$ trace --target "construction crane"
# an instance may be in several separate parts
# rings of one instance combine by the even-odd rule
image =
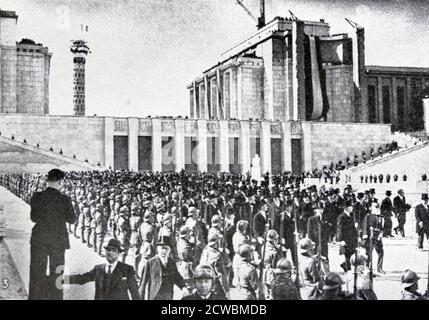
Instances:
[[[265,0],[260,0],[260,17],[258,18],[256,18],[248,8],[243,4],[243,0],[236,0],[236,3],[242,7],[245,11],[257,24],[257,28],[259,29],[265,26]]]
[[[345,19],[353,28],[358,29],[362,29],[364,28],[357,23],[346,18]]]

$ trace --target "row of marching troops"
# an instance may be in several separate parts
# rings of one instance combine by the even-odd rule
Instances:
[[[355,194],[349,184],[344,190],[312,186],[304,187],[299,179],[288,173],[268,176],[259,184],[248,176],[226,173],[212,174],[166,173],[148,173],[125,171],[103,171],[99,172],[68,172],[62,184],[62,192],[71,198],[77,221],[69,226],[69,232],[111,263],[113,251],[118,253],[117,259],[122,263],[131,260],[135,271],[136,285],[130,285],[131,296],[152,300],[173,300],[173,285],[179,286],[186,299],[199,298],[253,300],[258,299],[290,300],[301,299],[377,299],[372,284],[374,275],[383,274],[383,237],[392,237],[392,229],[403,236],[406,213],[411,207],[406,201],[402,189],[393,199],[390,190],[382,201],[376,199],[374,189]],[[33,193],[44,189],[46,181],[39,175],[2,175],[0,179],[1,184],[25,200],[29,202]],[[416,208],[419,247],[423,247],[423,235],[429,233],[429,220],[427,208],[427,195],[422,196],[423,203]],[[424,299],[417,291],[418,275],[407,269],[403,276],[404,298]],[[329,243],[339,243],[340,254],[344,256],[343,268],[346,276],[330,272]],[[344,280],[354,276],[352,293],[342,291]],[[376,274],[372,270],[372,253],[374,249],[378,255]],[[72,276],[74,283],[82,283],[87,277]],[[393,229],[392,215],[397,217],[398,225]]]

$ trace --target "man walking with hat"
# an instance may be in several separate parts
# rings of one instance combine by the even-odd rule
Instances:
[[[186,287],[186,283],[178,271],[175,263],[170,256],[171,248],[171,243],[168,237],[161,236],[159,241],[157,243],[157,255],[149,259],[143,268],[139,291],[140,295],[143,300],[173,300],[174,284],[182,290],[182,294],[185,296],[189,294],[189,292]]]
[[[428,198],[429,200],[428,194],[424,193],[423,195],[422,193],[422,203],[418,204],[415,209],[416,225],[416,232],[418,235],[418,246],[419,250],[423,250],[423,247],[424,235],[426,235],[426,239],[429,240],[429,217]]]
[[[338,223],[337,232],[337,239],[340,243],[340,254],[344,254],[345,258],[345,262],[341,264],[341,266],[345,272],[351,270],[350,258],[354,254],[356,249],[358,245],[358,232],[351,215],[353,208],[352,202],[350,200],[346,200],[344,210],[342,214],[338,218],[337,225]]]
[[[131,300],[140,300],[134,267],[118,261],[119,256],[122,251],[121,244],[119,240],[112,238],[104,248],[106,253],[106,263],[95,266],[92,270],[84,274],[65,276],[65,283],[76,284],[82,285],[95,280],[95,300]]]
[[[35,224],[32,230],[30,243],[31,247],[30,252],[30,271],[29,294],[29,300],[63,300],[63,289],[56,286],[56,281],[59,275],[63,273],[65,261],[65,250],[70,248],[69,237],[65,223],[73,224],[76,219],[73,206],[70,198],[59,191],[61,187],[61,182],[65,176],[64,172],[58,169],[52,169],[48,174],[47,182],[48,186],[44,191],[35,193],[30,201],[31,211],[30,215],[31,219]],[[46,275],[47,269],[49,270],[49,276]]]
[[[393,226],[392,222],[392,218],[390,218],[394,215],[392,214],[393,208],[392,199],[391,201],[390,197],[393,193],[389,190],[387,190],[386,193],[386,198],[382,201],[380,209],[381,210],[381,214],[384,218],[383,237],[393,237],[392,232],[392,226]]]
[[[398,226],[394,228],[395,233],[398,234],[398,230],[402,237],[405,237],[404,226],[406,222],[406,213],[411,207],[410,205],[406,203],[406,200],[404,195],[404,191],[401,189],[398,190],[398,195],[394,198],[393,202],[394,206],[394,210],[396,217],[398,221]]]

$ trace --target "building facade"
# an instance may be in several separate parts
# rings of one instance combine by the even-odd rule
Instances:
[[[0,97],[0,112],[7,113],[49,114],[49,83],[50,61],[52,54],[41,44],[28,39],[24,39],[16,43],[16,26],[18,17],[14,11],[4,11],[0,10],[0,72],[1,76]]]
[[[187,88],[190,94],[190,117],[201,119],[238,119],[242,120],[255,119],[274,121],[317,121],[321,120],[333,122],[367,122],[367,110],[366,103],[364,29],[359,27],[353,35],[341,34],[331,35],[329,25],[322,19],[318,21],[297,21],[277,17],[250,37],[223,53],[219,63],[203,72],[203,75],[195,79]]]

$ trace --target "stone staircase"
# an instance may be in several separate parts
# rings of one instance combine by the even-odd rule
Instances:
[[[65,171],[78,170],[104,170],[104,167],[93,164],[46,149],[15,140],[4,136],[0,136],[0,172],[9,172],[18,173],[27,172],[31,173],[46,172],[53,168],[60,168]]]

